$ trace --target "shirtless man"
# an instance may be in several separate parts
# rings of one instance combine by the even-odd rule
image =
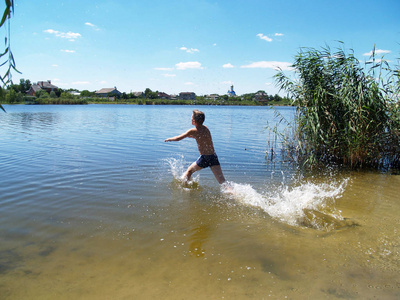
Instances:
[[[185,181],[189,181],[193,173],[200,170],[204,168],[210,167],[210,168],[218,182],[222,184],[226,181],[223,174],[218,158],[215,152],[211,135],[210,131],[203,123],[205,119],[205,114],[198,110],[194,110],[191,121],[195,128],[190,129],[184,133],[180,135],[170,138],[166,139],[165,142],[175,141],[179,141],[183,139],[188,137],[196,139],[200,156],[197,160],[191,164],[185,173],[184,176]]]

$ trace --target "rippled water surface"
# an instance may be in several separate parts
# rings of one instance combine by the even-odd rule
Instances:
[[[376,173],[336,173],[304,176],[288,166],[266,156],[270,134],[265,126],[276,122],[274,111],[264,107],[90,105],[86,106],[5,106],[7,113],[0,113],[0,299],[400,299],[400,176]],[[190,117],[194,107],[206,112],[206,125],[210,128],[225,177],[229,180],[233,191],[228,192],[218,185],[209,168],[196,173],[193,184],[187,187],[181,185],[179,176],[198,156],[195,140],[189,139],[174,143],[164,143],[165,138],[180,134],[191,127]],[[292,108],[278,108],[279,114],[290,120],[294,112]]]

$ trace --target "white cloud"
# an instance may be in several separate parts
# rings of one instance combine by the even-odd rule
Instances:
[[[93,28],[93,29],[98,31],[99,30],[100,30],[97,26],[89,22],[86,22],[85,25]]]
[[[386,50],[376,49],[375,52],[375,54],[388,54],[392,52],[390,50]],[[364,53],[363,56],[371,56],[373,53],[373,51],[369,51],[371,52]]]
[[[191,53],[192,54],[196,52],[201,52],[197,49],[193,48],[188,49],[188,48],[183,46],[183,47],[180,48],[180,50],[185,51],[188,53]]]
[[[52,67],[58,67],[58,65],[57,64],[53,64]]]
[[[230,63],[226,63],[228,64],[225,64],[221,67],[226,68],[234,68],[235,66]]]
[[[62,32],[51,29],[44,30],[45,33],[53,34],[58,37],[67,39],[71,41],[75,41],[75,39],[81,37],[81,34],[77,33],[69,32],[71,31],[64,33],[66,32]]]
[[[261,33],[260,33],[256,35],[258,36],[258,37],[263,40],[270,42],[272,42],[272,39],[265,35]]]
[[[163,74],[164,77],[176,77],[176,74]]]
[[[203,67],[201,67],[201,63],[197,62],[181,62],[176,64],[176,68],[179,70],[194,69],[203,69]]]
[[[273,84],[274,83],[268,82],[266,82],[265,85],[269,86]]]
[[[275,33],[274,36],[283,36],[285,34],[279,33]]]
[[[186,82],[183,84],[188,85],[194,85],[194,83],[192,82]]]
[[[170,71],[174,69],[174,68],[159,67],[155,67],[157,68],[154,68],[154,70],[166,71]]]
[[[221,84],[228,85],[233,85],[233,82],[231,81],[224,81],[222,82],[221,83]]]
[[[46,29],[48,30],[44,30],[44,32],[52,34],[58,34],[59,32],[52,29]]]
[[[73,50],[61,50],[62,52],[69,53],[74,53],[77,51]]]
[[[279,69],[286,70],[290,70],[293,68],[289,67],[293,64],[289,62],[265,61],[260,61],[258,62],[254,62],[250,64],[241,66],[241,68],[270,68],[275,70],[281,68]]]

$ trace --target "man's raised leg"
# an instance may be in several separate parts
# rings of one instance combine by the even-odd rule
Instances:
[[[190,180],[193,173],[202,169],[202,168],[198,166],[196,162],[193,162],[189,167],[185,173],[183,178],[187,183]]]

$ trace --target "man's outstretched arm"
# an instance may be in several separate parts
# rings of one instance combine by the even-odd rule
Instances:
[[[189,137],[193,137],[193,133],[194,129],[189,129],[187,132],[183,133],[180,135],[173,137],[165,139],[165,142],[178,141],[179,141],[185,138]]]

